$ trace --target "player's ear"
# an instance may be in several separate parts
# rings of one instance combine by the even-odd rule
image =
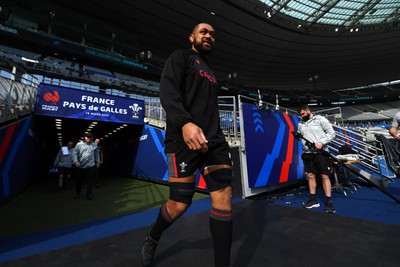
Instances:
[[[194,35],[192,34],[189,35],[189,40],[192,45],[194,41]]]

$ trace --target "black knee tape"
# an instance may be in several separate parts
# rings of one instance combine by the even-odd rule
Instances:
[[[195,192],[195,184],[193,183],[188,183],[172,182],[170,183],[169,184],[170,192],[170,196],[169,198],[174,201],[190,205],[192,203],[192,199]]]
[[[209,172],[208,174],[204,176],[204,178],[207,184],[209,191],[214,191],[225,188],[231,184],[233,175],[232,168],[221,168],[214,171]]]

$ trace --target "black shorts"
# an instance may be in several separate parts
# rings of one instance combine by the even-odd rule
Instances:
[[[184,142],[173,141],[169,142],[165,145],[165,153],[167,157],[168,163],[168,176],[173,178],[186,177],[192,176],[196,173],[197,169],[200,170],[201,174],[204,175],[204,168],[215,165],[219,165],[224,164],[232,166],[231,158],[230,154],[229,145],[225,142],[221,142],[208,145],[208,149],[206,152],[194,151],[190,150]]]
[[[58,173],[61,174],[67,175],[71,175],[72,171],[72,168],[62,167],[58,167]]]
[[[304,169],[306,173],[311,173],[317,175],[317,174],[321,174],[330,175],[331,173],[331,163],[329,158],[325,155],[321,153],[313,154],[309,153],[305,153],[301,155],[303,160],[304,165]]]

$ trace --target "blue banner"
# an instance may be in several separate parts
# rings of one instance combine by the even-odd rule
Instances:
[[[243,119],[245,138],[246,156],[249,188],[274,185],[297,180],[304,178],[303,163],[301,159],[302,147],[301,143],[292,136],[291,131],[297,130],[298,121],[298,117],[271,110],[263,109],[259,110],[256,106],[249,104],[243,104],[242,108],[243,112]]]
[[[98,93],[55,86],[45,84],[41,84],[38,91],[37,102],[35,108],[35,114],[40,115],[90,120],[134,124],[144,124],[144,101]]]

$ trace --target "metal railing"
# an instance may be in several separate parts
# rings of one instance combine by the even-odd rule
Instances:
[[[316,114],[320,114],[320,115],[325,117],[326,118],[332,123],[335,125],[343,125],[343,118],[342,114],[341,107],[334,107],[332,108],[324,109],[315,111],[312,113]]]
[[[239,144],[240,129],[238,111],[237,112],[236,96],[219,96],[218,99],[219,103],[220,125],[225,135],[227,140],[233,145],[235,144]]]
[[[147,123],[150,125],[165,129],[166,127],[166,114],[160,103],[158,98],[152,98],[154,99],[148,98],[150,99],[145,100],[145,123]]]
[[[39,84],[36,78],[29,74],[25,72],[21,74],[21,70],[17,70],[14,66],[11,72],[4,69],[0,69],[0,123],[2,123],[19,118],[19,117],[33,112],[36,100],[37,90]],[[15,73],[19,73],[17,78]]]
[[[387,163],[386,166],[379,162],[379,156],[385,156],[382,143],[376,139],[372,139],[358,132],[354,131],[335,125],[333,125],[334,130],[336,135],[334,139],[330,142],[329,147],[330,151],[334,154],[339,154],[339,149],[345,145],[349,145],[363,160],[359,164],[372,171],[380,175],[389,178],[385,173],[382,173],[382,167],[388,168]]]

